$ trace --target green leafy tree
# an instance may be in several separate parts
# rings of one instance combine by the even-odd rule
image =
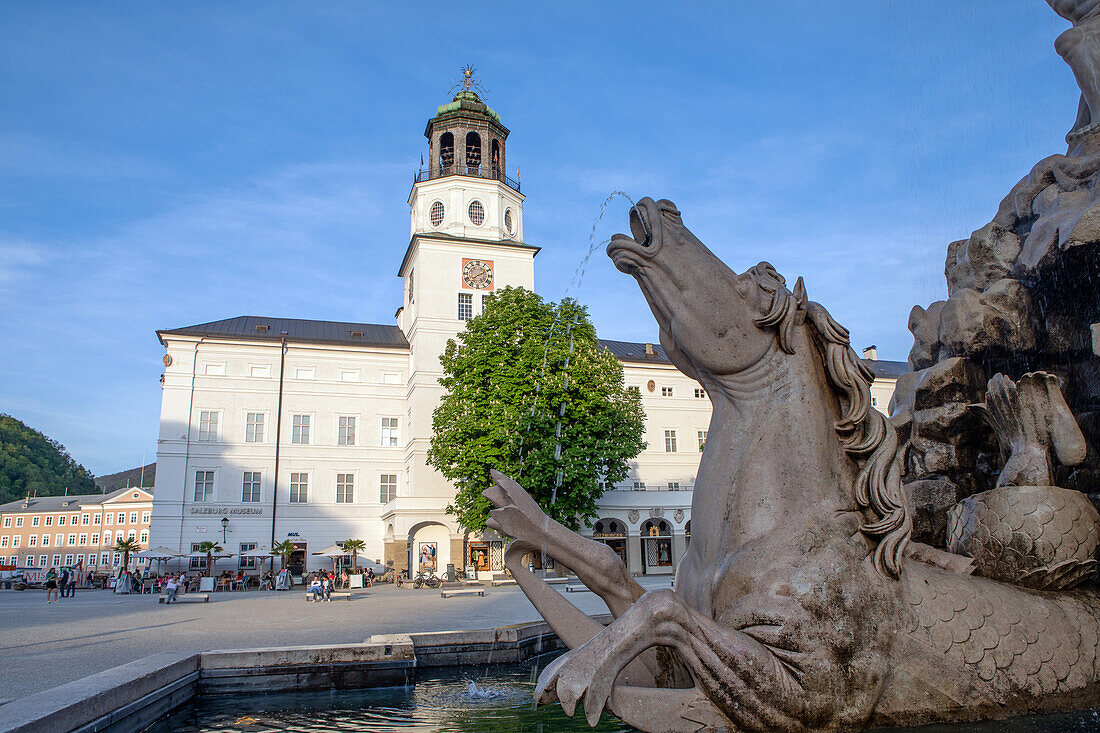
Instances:
[[[99,493],[91,473],[72,459],[63,445],[50,439],[10,415],[0,413],[0,504],[21,499],[28,495],[51,496],[70,494],[86,494]]]
[[[112,549],[122,555],[123,570],[128,570],[130,554],[140,551],[141,547],[137,539],[131,538],[119,538],[115,543]]]
[[[364,541],[359,539],[347,539],[342,544],[344,550],[352,553],[353,572],[357,572],[358,568],[357,561],[358,553],[365,550],[366,546]]]
[[[600,347],[585,308],[568,298],[554,304],[523,288],[503,288],[487,299],[483,313],[467,322],[465,330],[448,343],[440,358],[444,374],[439,383],[448,390],[433,416],[433,435],[427,461],[457,486],[456,497],[449,509],[469,530],[482,530],[492,505],[480,493],[492,483],[488,472],[492,467],[519,480],[548,514],[573,529],[596,518],[596,503],[607,487],[626,478],[629,460],[643,450],[644,413],[638,395],[624,388],[622,366],[610,352]]]
[[[285,569],[286,568],[289,556],[296,550],[295,546],[293,542],[289,540],[283,540],[283,541],[276,543],[272,549],[272,554],[280,556],[282,562],[281,567]]]
[[[198,551],[206,554],[206,575],[212,577],[214,564],[214,555],[222,552],[223,548],[215,542],[205,541],[198,544]]]

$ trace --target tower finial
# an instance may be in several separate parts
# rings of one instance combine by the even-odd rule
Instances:
[[[460,80],[454,83],[451,88],[452,93],[457,90],[460,92],[473,92],[482,95],[488,92],[475,77],[477,70],[472,64],[468,64],[460,68],[461,75]]]

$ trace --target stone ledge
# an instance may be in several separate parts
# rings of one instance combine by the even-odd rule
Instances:
[[[0,730],[9,733],[29,733],[43,731],[103,730],[118,724],[132,715],[138,718],[127,722],[125,728],[138,729],[165,710],[191,697],[198,676],[200,655],[164,652],[152,655],[9,703],[0,708]]]

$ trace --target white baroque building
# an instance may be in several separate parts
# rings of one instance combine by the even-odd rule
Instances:
[[[411,239],[397,274],[405,283],[395,326],[248,316],[156,332],[165,350],[161,418],[150,543],[190,552],[203,540],[217,541],[238,558],[218,565],[255,566],[239,553],[289,539],[299,547],[290,564],[297,572],[330,566],[330,558],[310,554],[351,537],[365,541],[362,556],[399,569],[429,566],[486,573],[501,570],[503,539],[492,533],[469,533],[444,511],[454,494],[453,486],[425,462],[431,436],[432,411],[441,398],[439,354],[494,289],[508,285],[534,289],[534,259],[540,249],[524,241],[523,202],[519,184],[505,176],[505,144],[509,131],[473,91],[463,90],[428,121],[429,167],[418,174],[410,195]],[[620,552],[633,573],[672,573],[690,540],[691,493],[710,417],[710,403],[700,386],[673,367],[658,345],[601,341],[623,363],[626,385],[639,391],[646,414],[646,450],[633,461],[628,481],[603,495],[600,520],[588,531]],[[905,363],[871,361],[876,372],[875,401],[884,410]]]

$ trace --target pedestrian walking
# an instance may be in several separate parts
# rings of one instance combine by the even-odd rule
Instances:
[[[62,567],[58,581],[60,588],[60,597],[64,598],[68,597],[68,590],[72,575],[70,569],[67,567]]]
[[[57,593],[58,581],[58,575],[55,568],[51,567],[45,577],[45,585],[47,593],[47,604],[51,603],[58,603]],[[50,600],[51,594],[53,597],[53,601]]]

